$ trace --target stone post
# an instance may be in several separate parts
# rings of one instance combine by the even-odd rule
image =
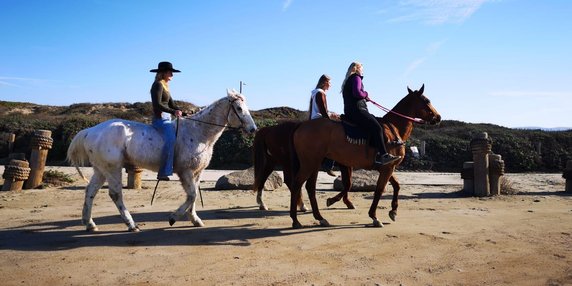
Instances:
[[[488,196],[490,195],[489,174],[489,166],[488,155],[491,150],[491,145],[490,140],[487,133],[483,132],[473,139],[470,144],[473,155],[474,169],[474,195],[481,197]]]
[[[129,165],[125,167],[125,168],[128,175],[127,189],[141,189],[142,183],[141,185],[141,181],[142,173],[143,169],[132,165]]]
[[[5,179],[4,184],[1,191],[21,191],[25,180],[29,178],[30,170],[28,162],[24,160],[20,160],[12,159],[6,167],[4,171],[3,178]]]
[[[490,164],[489,168],[490,190],[490,195],[501,195],[501,178],[504,174],[504,162],[501,155],[493,154],[489,154],[489,164]]]
[[[463,191],[470,195],[474,195],[474,162],[470,161],[468,161],[463,163],[463,168],[461,172],[461,177],[463,180]]]
[[[30,146],[32,150],[30,158],[30,166],[31,170],[30,175],[24,186],[25,189],[32,189],[38,187],[42,182],[45,165],[47,157],[48,151],[52,147],[53,141],[51,137],[51,131],[47,130],[36,130],[32,136]]]
[[[565,188],[565,192],[570,193],[572,193],[572,160],[568,160],[566,165],[566,169],[564,170],[563,177],[566,181]]]
[[[5,141],[8,143],[8,154],[10,154],[13,150],[14,149],[15,135],[14,133],[0,133],[0,140]]]

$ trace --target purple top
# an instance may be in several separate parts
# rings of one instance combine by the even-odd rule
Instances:
[[[362,80],[360,76],[354,76],[353,79],[352,87],[353,87],[352,91],[352,95],[357,98],[364,99],[368,98],[368,94],[367,91],[363,90]]]

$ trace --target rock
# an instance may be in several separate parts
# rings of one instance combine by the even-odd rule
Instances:
[[[351,191],[374,191],[377,185],[377,181],[379,176],[379,172],[374,170],[355,170],[352,174],[352,186]],[[343,185],[341,180],[341,176],[338,176],[334,181],[334,190],[339,191],[343,191]]]
[[[244,190],[248,190],[253,189],[254,177],[254,168],[252,167],[247,169],[240,171],[233,172],[226,175],[220,177],[217,181],[214,188],[217,190],[233,190],[237,189]],[[277,172],[273,171],[270,175],[265,183],[264,188],[269,191],[279,188],[283,185],[283,180]]]

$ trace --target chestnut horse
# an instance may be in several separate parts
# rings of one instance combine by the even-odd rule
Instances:
[[[382,228],[383,224],[376,218],[376,210],[381,196],[397,165],[402,161],[405,154],[405,145],[387,145],[387,151],[394,155],[400,155],[402,159],[383,166],[374,166],[374,158],[377,151],[368,145],[358,145],[347,142],[345,132],[341,124],[327,119],[317,119],[301,123],[294,132],[291,147],[292,181],[290,185],[291,196],[290,209],[290,215],[293,221],[293,228],[303,227],[297,219],[296,204],[300,196],[302,184],[312,176],[320,166],[323,159],[327,157],[341,164],[352,168],[373,169],[380,171],[373,200],[369,210],[369,217],[373,219],[373,226]],[[384,123],[382,127],[386,140],[392,141],[399,140],[406,141],[410,136],[413,129],[413,118],[420,118],[424,123],[435,124],[440,123],[441,117],[431,104],[428,98],[423,95],[424,85],[419,90],[413,91],[408,88],[408,94],[388,113],[382,119]],[[328,221],[323,218],[319,211],[314,190],[307,189],[314,218],[319,221],[321,226],[329,226]],[[395,215],[397,208],[397,199],[392,204],[392,211]]]
[[[257,193],[257,200],[260,210],[268,210],[263,200],[263,196],[264,184],[276,166],[282,166],[284,178],[284,182],[290,187],[291,175],[290,150],[289,145],[292,139],[292,134],[301,122],[288,121],[272,126],[260,128],[256,133],[253,144],[254,154],[254,183],[253,188]],[[347,195],[351,186],[351,170],[344,166],[339,166],[341,173],[344,189],[331,204],[328,198],[328,206],[338,201],[343,197],[346,205],[350,210],[355,208],[349,199]],[[317,179],[318,171],[310,176],[306,184],[306,189],[311,188],[315,188]],[[304,204],[301,195],[297,203],[299,210],[304,212],[308,210]]]

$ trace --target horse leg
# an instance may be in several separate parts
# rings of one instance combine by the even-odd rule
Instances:
[[[266,160],[266,164],[265,166],[261,166],[263,169],[260,175],[260,177],[255,173],[255,184],[254,182],[255,189],[256,193],[257,191],[257,196],[256,200],[260,210],[268,210],[268,208],[265,204],[263,200],[263,197],[264,185],[267,180],[269,176],[272,172],[274,168],[274,165],[267,162]]]
[[[288,167],[287,166],[283,166],[284,171],[283,169],[284,180],[289,189],[291,184],[290,180],[292,175]],[[308,210],[307,206],[305,205],[303,201],[302,193],[300,190],[300,193],[296,204],[297,204],[299,211],[303,212],[307,212]]]
[[[291,191],[290,212],[290,216],[292,220],[292,228],[297,229],[299,229],[303,227],[297,218],[297,203],[299,200],[301,192],[301,185],[297,184],[296,183],[297,187],[292,187],[290,191]]]
[[[386,172],[385,173],[382,169],[378,178],[376,189],[374,193],[374,197],[371,205],[369,211],[369,215],[371,219],[372,217],[374,227],[383,227],[383,224],[377,219],[376,214],[376,210],[380,199],[390,177],[393,170]]]
[[[343,187],[343,191],[331,198],[327,199],[326,203],[328,207],[332,205],[342,199],[344,203],[348,209],[355,209],[355,207],[349,199],[348,194],[351,188],[352,184],[351,178],[352,174],[352,167],[340,166],[341,175]]]
[[[86,188],[85,197],[82,213],[82,224],[86,226],[86,231],[91,232],[98,231],[97,225],[93,221],[91,213],[92,213],[93,201],[99,190],[102,187],[106,180],[104,175],[96,168],[94,166],[93,170],[94,172]]]
[[[393,188],[393,196],[391,205],[392,207],[391,211],[389,213],[389,217],[390,217],[392,221],[396,221],[397,210],[398,206],[398,198],[400,187],[400,185],[398,181],[395,176],[396,175],[392,175],[389,180]]]
[[[109,196],[115,204],[123,220],[128,227],[128,231],[133,232],[139,232],[140,230],[134,221],[123,201],[122,187],[122,183],[121,176],[122,176],[121,169],[117,169],[109,172],[107,176],[108,180],[109,192]]]
[[[198,185],[190,170],[178,173],[182,185],[187,195],[185,202],[174,212],[170,215],[169,219],[169,223],[171,226],[175,223],[177,219],[183,218],[188,211],[190,214],[190,219],[194,226],[201,227],[205,225],[196,213],[194,205],[195,201],[198,191]]]
[[[315,193],[316,191],[316,184],[318,175],[317,171],[310,175],[310,176],[306,182],[306,184],[305,188],[306,188],[311,205],[314,218],[319,221],[321,226],[330,226],[329,222],[322,217],[319,211]]]

